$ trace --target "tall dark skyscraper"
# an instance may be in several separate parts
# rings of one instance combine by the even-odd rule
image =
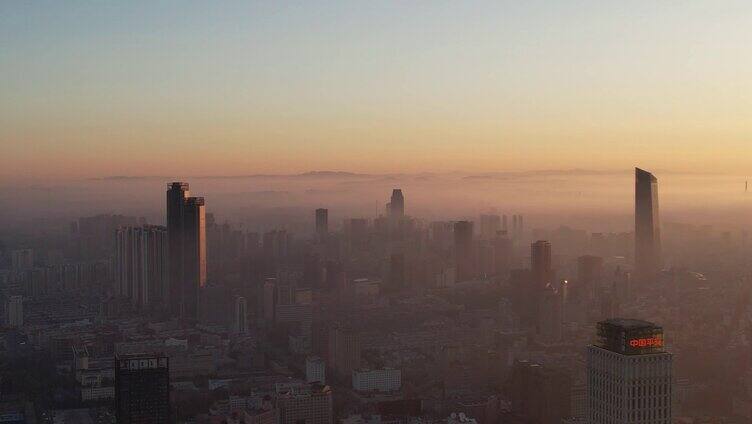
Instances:
[[[395,218],[400,218],[404,216],[405,208],[404,201],[404,197],[401,189],[394,189],[392,193],[389,209],[390,215]]]
[[[661,243],[658,198],[658,180],[653,174],[635,167],[635,268],[637,279],[642,280],[653,278],[661,268]]]
[[[536,288],[542,289],[546,287],[546,285],[553,283],[554,275],[552,267],[551,246],[550,242],[543,240],[535,241],[531,246],[531,271],[533,282]]]
[[[204,199],[199,197],[189,197],[189,187],[187,183],[179,182],[174,182],[169,185],[167,193],[167,223],[169,254],[169,302],[171,315],[197,319],[199,289],[206,284],[206,227]]]
[[[459,221],[454,223],[454,244],[456,264],[456,271],[457,281],[469,280],[475,276],[475,260],[473,240],[473,223],[469,221]]]
[[[316,234],[319,238],[326,235],[328,232],[328,209],[320,208],[315,210],[315,228]]]
[[[206,285],[206,240],[205,217],[205,205],[203,197],[190,197],[186,199],[184,215],[184,244],[183,248],[184,272],[184,278],[182,306],[183,316],[189,318],[198,318],[199,289]]]
[[[184,270],[183,265],[183,222],[184,206],[186,197],[189,196],[189,187],[188,183],[180,182],[174,182],[168,185],[166,211],[166,224],[168,232],[169,272],[169,283],[168,300],[171,314],[174,316],[179,316],[182,296],[182,284],[184,280],[183,274]]]
[[[165,424],[170,423],[170,405],[169,358],[161,355],[134,354],[134,355],[117,356],[115,372],[117,422],[125,424]]]

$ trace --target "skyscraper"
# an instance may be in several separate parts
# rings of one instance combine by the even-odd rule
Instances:
[[[469,221],[459,221],[454,223],[454,244],[456,267],[456,275],[457,281],[462,281],[470,279],[475,276],[475,260],[473,240],[473,223]]]
[[[401,189],[394,189],[391,196],[391,199],[389,208],[390,216],[394,218],[400,218],[404,216],[405,207],[404,202],[404,197]]]
[[[584,255],[577,258],[577,275],[578,277],[575,292],[575,296],[581,299],[590,299],[594,297],[596,293],[601,289],[603,276],[603,258],[599,256],[589,255]]]
[[[324,236],[328,233],[328,209],[320,208],[315,210],[315,228],[316,234],[319,239]]]
[[[550,242],[543,240],[539,240],[531,244],[531,267],[533,283],[536,288],[541,289],[545,288],[549,284],[553,283],[554,277],[552,266],[551,246]]]
[[[205,203],[202,197],[189,197],[188,183],[174,182],[169,185],[167,193],[167,227],[169,242],[169,298],[170,310],[173,315],[196,319],[198,314],[199,289],[206,284],[206,232]]]
[[[186,199],[184,215],[184,233],[183,248],[184,269],[183,302],[182,309],[184,317],[195,319],[198,315],[199,291],[206,283],[206,256],[205,205],[203,197],[190,197]]]
[[[650,322],[631,319],[610,319],[598,323],[596,343],[588,347],[587,358],[588,400],[588,424],[630,424],[634,423],[655,424],[670,424],[672,420],[672,355],[664,350],[663,329]]]
[[[167,291],[168,271],[168,237],[166,227],[149,225],[145,225],[141,227],[121,227],[116,230],[116,245],[115,258],[116,288],[118,295],[129,298],[134,306],[142,308],[164,299]]]
[[[170,423],[170,406],[169,357],[161,355],[135,354],[116,357],[115,379],[116,391],[116,406],[117,422],[127,424],[162,424]]]
[[[661,243],[658,198],[658,184],[657,179],[653,174],[635,167],[635,269],[638,280],[643,280],[653,278],[661,268]]]

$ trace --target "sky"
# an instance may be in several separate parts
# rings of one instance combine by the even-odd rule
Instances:
[[[636,165],[652,170],[710,172],[743,175],[752,163],[752,143],[752,2],[744,1],[366,1],[234,2],[148,1],[110,2],[0,1],[0,180],[73,179],[109,176],[200,176],[270,174],[328,170],[375,173],[565,169],[627,170]]]

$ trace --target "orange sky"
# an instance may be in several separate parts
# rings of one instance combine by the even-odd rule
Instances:
[[[166,5],[60,4],[2,3],[0,17],[0,142],[5,160],[0,175],[3,179],[74,178],[114,175],[227,175],[335,170],[363,172],[480,171],[579,168],[627,169],[637,164],[648,169],[691,170],[744,174],[752,163],[749,146],[752,133],[752,57],[747,53],[752,6],[747,2],[690,2],[679,5],[578,1],[558,6],[536,1],[523,4],[478,1],[459,4],[347,3],[320,1],[302,5],[225,2],[212,6],[200,3],[176,12]]]

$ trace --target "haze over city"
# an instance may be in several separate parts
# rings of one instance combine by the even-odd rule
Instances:
[[[0,1],[0,274],[0,421],[23,424],[740,424],[752,422],[752,196],[749,185],[752,121],[752,3],[741,1],[634,2],[594,1],[339,2],[183,1],[142,2],[30,1]]]

